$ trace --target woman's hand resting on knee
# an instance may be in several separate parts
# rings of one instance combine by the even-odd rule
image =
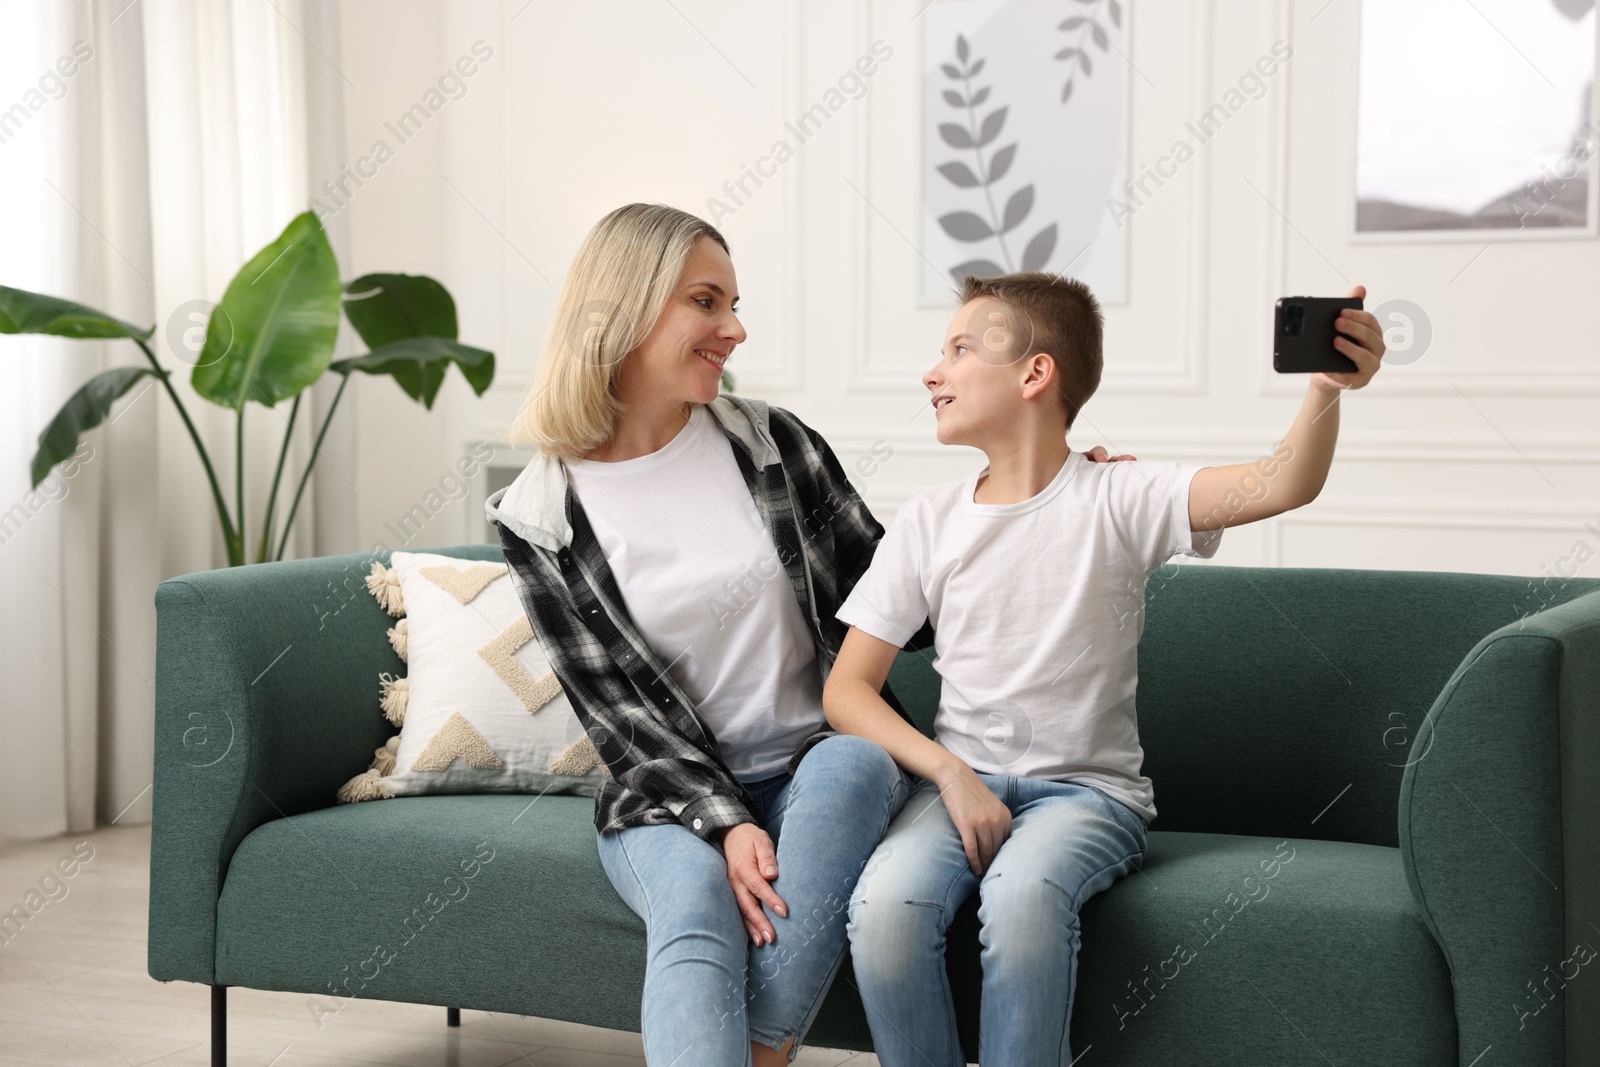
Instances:
[[[786,905],[769,884],[778,874],[775,852],[770,836],[754,822],[737,824],[723,832],[719,843],[727,864],[727,876],[751,940],[757,944],[771,944],[775,939],[775,932],[762,907],[763,903],[781,917],[787,917]]]

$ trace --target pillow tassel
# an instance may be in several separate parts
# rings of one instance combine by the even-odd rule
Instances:
[[[395,727],[402,727],[409,698],[409,679],[405,677],[396,678],[386,672],[380,675],[380,707],[386,719]]]
[[[337,791],[336,798],[339,803],[354,803],[378,799],[387,799],[396,796],[391,787],[385,779],[394,769],[400,736],[396,735],[374,751],[374,759],[368,770],[350,780]]]
[[[377,771],[380,776],[388,776],[393,772],[396,762],[397,751],[399,744],[399,735],[395,735],[388,740],[385,745],[375,751],[375,759],[370,768]]]
[[[402,616],[393,628],[388,629],[387,634],[390,643],[393,649],[402,662],[408,662],[408,620]]]
[[[381,563],[374,561],[365,582],[367,589],[390,616],[399,618],[405,614],[401,587],[397,571],[393,568],[385,568]]]
[[[395,794],[384,779],[375,769],[370,769],[354,777],[338,790],[336,798],[339,803],[355,803],[372,800],[393,798]]]

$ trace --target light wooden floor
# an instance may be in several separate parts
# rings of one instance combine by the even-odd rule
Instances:
[[[157,982],[147,975],[146,956],[150,828],[102,827],[93,833],[11,845],[0,853],[0,910],[8,911],[84,839],[94,847],[94,856],[66,883],[67,895],[45,905],[10,943],[0,947],[0,1066],[44,1064],[54,1067],[142,1067],[147,1064],[205,1067],[210,1063],[209,989],[193,982]],[[442,1007],[354,999],[318,1030],[307,1012],[304,995],[233,988],[228,993],[229,1062],[232,1067],[341,1067],[373,1063],[421,1067],[492,1067],[514,1063],[530,1067],[641,1067],[644,1063],[639,1035],[521,1016],[463,1010],[460,1029],[447,1028]],[[878,1067],[873,1055],[811,1048],[794,1061],[809,1067]]]

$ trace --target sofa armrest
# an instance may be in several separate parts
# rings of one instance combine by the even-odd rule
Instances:
[[[264,822],[333,805],[338,786],[370,765],[375,750],[394,732],[378,708],[378,673],[405,671],[385,637],[392,622],[365,590],[364,579],[373,559],[388,564],[387,552],[265,564],[186,575],[163,582],[156,591],[157,625],[156,701],[148,965],[152,978],[212,983],[215,974],[216,908],[231,857],[242,839]],[[485,545],[436,550],[456,557],[499,560],[499,548]]]
[[[1495,1063],[1577,1064],[1577,1049],[1600,1047],[1600,972],[1573,979],[1578,944],[1600,947],[1600,601],[1599,593],[1578,598],[1500,629],[1478,643],[1445,686],[1415,740],[1401,789],[1399,834],[1404,868],[1420,910],[1451,968],[1463,1066],[1493,1045]],[[1599,959],[1582,970],[1600,970]]]

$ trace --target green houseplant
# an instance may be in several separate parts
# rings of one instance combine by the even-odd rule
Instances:
[[[390,376],[411,397],[431,409],[449,365],[455,363],[476,395],[481,396],[494,379],[494,354],[458,342],[455,303],[444,286],[428,276],[371,273],[341,286],[335,256],[318,219],[309,211],[298,216],[236,274],[207,321],[204,343],[190,378],[198,396],[235,412],[236,509],[230,513],[210,456],[172,382],[150,346],[155,327],[140,328],[89,307],[42,294],[0,286],[0,333],[34,333],[84,339],[129,339],[138,346],[148,364],[112,368],[94,376],[73,394],[42,432],[30,467],[33,488],[76,449],[81,435],[103,422],[115,401],[144,377],[157,378],[171,398],[195,447],[208,479],[231,567],[248,562],[244,506],[244,415],[250,400],[269,408],[293,399],[255,552],[255,563],[282,558],[294,518],[334,413],[353,372]],[[304,390],[330,371],[342,378],[321,424],[279,533],[273,512]],[[341,310],[370,351],[354,357],[332,361]]]

